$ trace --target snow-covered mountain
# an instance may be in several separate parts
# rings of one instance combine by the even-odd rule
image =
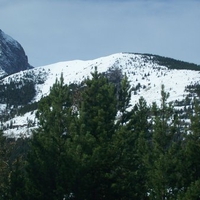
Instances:
[[[99,72],[105,72],[112,70],[119,69],[122,73],[127,75],[133,89],[131,102],[133,106],[138,101],[140,97],[144,97],[150,105],[153,101],[159,103],[160,97],[161,85],[165,84],[165,90],[170,93],[170,101],[183,100],[190,92],[185,88],[190,85],[200,85],[200,66],[154,55],[145,54],[123,53],[120,53],[92,60],[84,61],[78,60],[62,62],[57,63],[45,66],[38,67],[10,75],[3,79],[0,84],[0,88],[4,88],[3,86],[15,85],[15,89],[19,89],[19,92],[28,84],[30,88],[33,88],[33,94],[27,94],[28,103],[31,104],[40,100],[42,96],[45,96],[49,94],[50,88],[55,82],[57,77],[59,80],[62,72],[66,84],[75,83],[81,83],[86,78],[91,76],[91,72],[93,72],[96,66]],[[5,122],[1,122],[5,130],[4,132],[8,135],[13,135],[28,134],[30,129],[34,128],[35,123],[35,111],[31,111],[19,116],[16,112],[13,117],[9,117]],[[5,113],[9,110],[1,98],[1,113]],[[4,91],[0,89],[0,92]],[[12,108],[11,104],[10,108]],[[23,106],[17,105],[23,107]]]
[[[18,42],[8,35],[6,34],[0,29],[0,78],[20,71],[32,68],[28,62],[28,59],[22,47]]]

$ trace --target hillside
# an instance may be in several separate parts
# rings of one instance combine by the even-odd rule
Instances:
[[[147,54],[121,53],[120,53],[92,60],[84,61],[78,60],[61,62],[45,66],[38,67],[10,75],[1,80],[0,87],[0,94],[1,112],[2,124],[5,134],[10,135],[18,136],[22,134],[29,134],[28,131],[36,126],[35,114],[35,110],[37,107],[37,102],[43,97],[49,94],[50,88],[58,77],[58,80],[63,72],[65,84],[70,84],[74,83],[79,84],[88,77],[91,77],[91,74],[97,66],[98,72],[109,74],[110,78],[115,75],[115,72],[120,71],[123,75],[126,74],[132,87],[132,96],[131,101],[132,105],[138,102],[139,98],[143,97],[147,100],[148,104],[152,104],[154,102],[159,103],[160,97],[161,85],[165,84],[165,90],[170,93],[169,101],[173,101],[180,102],[188,96],[192,98],[197,95],[197,91],[193,87],[197,88],[200,80],[200,66],[193,64],[184,62],[169,58]],[[193,90],[193,94],[191,94],[192,88]]]
[[[25,70],[32,68],[32,67],[28,62],[28,58],[23,48],[18,41],[17,41],[8,35],[6,34],[0,29],[0,79],[3,77]]]

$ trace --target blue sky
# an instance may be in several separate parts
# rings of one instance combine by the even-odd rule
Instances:
[[[30,64],[34,66],[38,66],[50,64],[57,62],[78,59],[86,60],[121,52],[151,53],[195,63],[200,65],[200,1],[196,0],[139,0],[28,0],[1,0],[0,5],[0,29],[18,41],[23,47],[29,59]]]

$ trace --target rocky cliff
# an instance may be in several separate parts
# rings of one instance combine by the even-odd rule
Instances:
[[[4,77],[8,75],[13,74],[17,72],[32,68],[28,62],[28,57],[27,57],[23,48],[18,42],[11,37],[6,34],[0,29],[0,78]]]

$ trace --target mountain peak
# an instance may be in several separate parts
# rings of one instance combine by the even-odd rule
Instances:
[[[2,112],[2,120],[5,119],[3,128],[6,135],[12,135],[12,132],[16,137],[22,134],[29,134],[29,128],[34,128],[37,126],[35,116],[37,105],[41,98],[49,95],[50,89],[57,79],[58,81],[62,73],[64,79],[64,83],[70,85],[81,85],[86,78],[91,78],[91,73],[97,68],[98,72],[103,74],[108,77],[110,81],[117,85],[120,84],[121,78],[126,74],[131,87],[131,105],[134,106],[142,96],[147,102],[149,106],[155,101],[159,106],[161,86],[165,85],[165,91],[170,94],[169,101],[176,102],[177,106],[180,102],[184,102],[185,97],[191,98],[195,97],[196,87],[199,91],[200,70],[200,66],[193,64],[180,61],[174,59],[150,54],[128,53],[117,53],[91,60],[76,60],[60,62],[49,65],[37,67],[7,76],[0,81],[0,116]],[[13,119],[13,112],[16,114]],[[3,116],[4,113],[9,113]],[[11,128],[8,127],[12,124]],[[9,116],[11,112],[12,116]]]
[[[23,48],[20,44],[20,43],[8,35],[6,34],[0,29],[0,78],[17,72],[32,68],[28,62],[28,57],[27,57]]]

